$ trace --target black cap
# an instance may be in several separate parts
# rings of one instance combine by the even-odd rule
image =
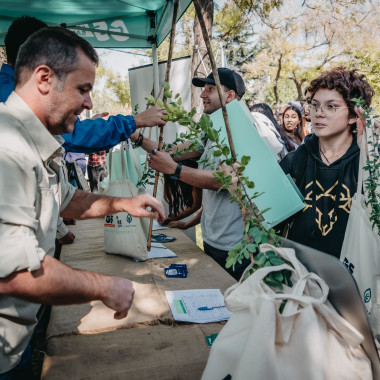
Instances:
[[[227,68],[218,68],[218,73],[221,84],[225,86],[229,89],[234,90],[237,95],[242,98],[245,93],[245,86],[244,82],[242,78],[239,74],[234,71]],[[204,87],[205,83],[215,85],[214,77],[212,71],[207,78],[193,78],[192,84],[197,87]]]

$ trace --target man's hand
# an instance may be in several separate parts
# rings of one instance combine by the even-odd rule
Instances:
[[[160,225],[165,226],[172,221],[173,221],[174,217],[174,215],[172,214],[170,215],[164,219],[161,219],[158,221]]]
[[[236,161],[233,165],[233,167],[224,165],[220,165],[220,168],[223,172],[225,177],[231,176],[231,185],[229,185],[229,189],[230,193],[233,193],[240,181],[239,174],[237,174],[237,171],[241,165],[240,161]]]
[[[139,137],[140,132],[137,130],[130,136],[130,140],[133,142],[136,142]]]
[[[141,113],[137,115],[134,115],[135,122],[136,124],[136,128],[148,127],[152,127],[157,125],[159,126],[163,126],[167,123],[162,118],[163,116],[167,114],[166,110],[162,108],[155,105],[155,106],[152,107]]]
[[[62,238],[58,239],[58,242],[62,245],[72,244],[74,242],[75,236],[71,231],[67,231],[69,232],[64,236]]]
[[[104,293],[104,297],[101,298],[102,302],[108,307],[115,310],[114,317],[116,319],[122,319],[126,317],[130,308],[132,304],[135,290],[134,290],[132,282],[130,280],[118,277],[114,277],[110,276],[107,280],[108,284],[106,291]]]
[[[156,170],[165,174],[170,174],[170,175],[175,173],[177,166],[177,164],[170,155],[170,154],[164,151],[156,151],[154,154],[150,153],[149,158],[148,165],[154,170]]]
[[[186,222],[176,221],[170,221],[167,225],[167,227],[174,228],[182,229],[186,229],[188,228]]]
[[[122,199],[123,203],[122,206],[125,206],[123,211],[127,212],[133,216],[138,217],[143,217],[157,219],[162,219],[165,217],[164,208],[162,202],[148,194],[143,194],[132,198],[128,198]],[[148,210],[148,206],[152,209],[152,211]]]

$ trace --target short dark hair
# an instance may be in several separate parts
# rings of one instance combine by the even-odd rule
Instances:
[[[27,39],[31,35],[35,32],[47,26],[47,24],[40,20],[33,17],[24,15],[15,19],[9,28],[4,40],[6,51],[8,64],[14,67],[19,50],[21,46]]]
[[[344,67],[337,67],[324,72],[317,78],[311,81],[310,85],[305,89],[314,95],[319,89],[337,90],[342,96],[349,110],[350,116],[355,117],[357,116],[354,110],[356,104],[350,99],[355,98],[362,98],[366,107],[370,106],[372,98],[375,93],[373,89],[365,79],[365,75],[358,74],[358,69],[348,70]],[[356,123],[353,123],[351,130],[356,129]]]
[[[16,61],[15,72],[15,82],[16,86],[24,83],[28,79],[30,74],[40,65],[46,65],[51,68],[61,83],[65,81],[66,75],[77,69],[78,59],[78,54],[77,49],[81,49],[97,66],[98,62],[98,56],[92,45],[75,33],[65,28],[59,27],[46,27],[32,34],[21,47]]]

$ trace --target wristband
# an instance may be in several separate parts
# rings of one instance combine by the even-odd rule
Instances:
[[[145,136],[141,133],[139,133],[139,135],[138,139],[134,142],[135,146],[139,147],[142,146],[143,141],[144,137]]]
[[[171,179],[178,181],[179,179],[182,168],[182,163],[178,163],[177,166],[175,173],[171,175],[170,176]]]

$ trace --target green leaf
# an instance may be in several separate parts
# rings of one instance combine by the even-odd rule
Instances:
[[[164,107],[164,103],[163,103],[162,99],[158,98],[156,102],[156,105],[160,107]]]
[[[241,244],[243,243],[238,243],[234,245],[232,249],[233,251],[237,251],[240,250],[243,245]]]
[[[255,243],[251,244],[248,244],[247,247],[248,250],[253,253],[255,252],[257,248],[257,244],[253,244]]]
[[[230,153],[230,150],[228,146],[226,144],[222,149],[223,155],[227,157]]]
[[[255,259],[256,266],[257,265],[259,265],[257,266],[262,267],[265,263],[267,260],[265,256],[260,257],[259,259]]]
[[[276,266],[278,265],[282,265],[286,263],[280,258],[278,257],[271,257],[270,260],[272,264],[272,265]]]
[[[248,156],[242,156],[241,161],[242,165],[246,166],[249,162],[250,161],[250,157]]]
[[[146,98],[148,102],[150,105],[155,104],[155,100],[153,96],[154,95],[151,95]]]
[[[282,282],[284,278],[283,274],[280,272],[273,272],[273,273],[275,280],[280,281],[278,282]]]
[[[283,289],[283,288],[282,284],[278,281],[269,279],[265,278],[267,279],[264,279],[264,282],[268,285],[272,287],[274,287],[278,288]]]
[[[242,173],[244,172],[245,168],[245,166],[241,166],[237,168],[237,173],[241,174]]]

